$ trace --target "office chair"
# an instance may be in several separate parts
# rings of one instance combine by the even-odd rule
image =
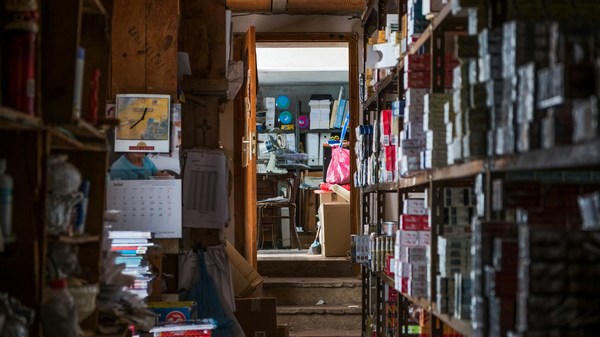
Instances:
[[[296,227],[296,200],[301,178],[299,173],[295,173],[293,178],[292,176],[281,181],[286,183],[286,192],[285,197],[273,198],[257,201],[257,221],[259,249],[262,249],[264,244],[264,232],[271,228],[273,247],[277,247],[278,230],[279,224],[281,219],[289,219],[289,227],[291,239],[295,242],[297,248],[300,250],[301,246]],[[281,215],[282,208],[288,208],[288,215]],[[267,219],[273,220],[272,222],[262,223]]]

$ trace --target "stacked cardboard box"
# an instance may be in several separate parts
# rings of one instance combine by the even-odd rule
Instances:
[[[447,165],[446,129],[446,124],[444,123],[445,109],[450,103],[449,101],[451,96],[447,94],[432,94],[425,94],[424,101],[424,105],[423,128],[426,136],[425,149],[421,153],[421,169],[439,168]]]
[[[309,121],[309,129],[330,129],[331,100],[310,100],[309,103],[310,110]]]
[[[402,120],[401,116],[394,114],[395,109],[385,109],[380,112],[379,124],[380,136],[380,151],[381,153],[379,158],[380,166],[379,182],[390,182],[397,181],[398,177],[397,162],[396,157],[399,140],[398,136],[400,132],[400,124]]]
[[[470,274],[472,264],[471,259],[471,234],[470,221],[474,213],[475,197],[473,191],[469,188],[443,188],[444,206],[441,227],[442,235],[438,237],[438,261],[436,299],[438,310],[444,313],[451,314],[462,319],[470,316],[470,299],[472,288]]]
[[[472,245],[471,249],[473,258],[471,275],[473,296],[471,302],[471,319],[473,327],[474,336],[487,336],[490,330],[496,330],[498,314],[490,318],[490,306],[496,307],[502,304],[490,299],[485,271],[491,272],[489,269],[494,267],[494,261],[499,259],[494,259],[494,240],[507,238],[512,239],[516,238],[516,224],[511,222],[483,222],[478,218],[474,218],[472,224]],[[494,329],[491,329],[493,319]],[[507,258],[502,260],[508,262]]]
[[[429,259],[428,254],[430,242],[430,236],[429,217],[427,214],[425,200],[418,198],[408,199],[403,201],[403,213],[401,216],[400,227],[396,234],[394,246],[394,262],[396,266],[395,280],[397,289],[406,294],[418,297],[427,297],[429,293]]]
[[[423,131],[424,97],[430,90],[422,88],[409,87],[404,93],[406,106],[404,112],[403,129],[401,134],[397,157],[399,161],[400,175],[405,177],[409,172],[419,170],[421,166],[420,164],[421,152],[425,147],[425,132]]]

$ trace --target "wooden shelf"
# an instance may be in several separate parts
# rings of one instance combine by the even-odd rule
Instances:
[[[391,84],[396,76],[398,70],[394,69],[393,69],[391,73],[387,75],[384,79],[377,83],[376,86],[375,91],[373,95],[367,99],[363,105],[363,109],[367,109],[370,106],[376,101],[379,96],[379,95],[387,86]]]
[[[436,181],[458,179],[472,177],[484,171],[487,163],[484,159],[479,159],[471,162],[449,166],[441,168],[429,170],[417,171],[406,177],[402,177],[399,182],[391,183],[384,183],[363,187],[363,191],[368,193],[378,191],[391,191],[401,189],[408,189],[427,184],[431,181]]]
[[[473,335],[473,331],[470,320],[462,320],[449,315],[440,313],[435,310],[431,310],[430,312],[447,325],[459,333],[467,337],[471,336]]]
[[[431,177],[431,170],[425,170],[423,171],[419,171],[414,173],[409,176],[401,178],[397,185],[399,189],[403,189],[410,188],[426,184],[430,181]]]
[[[301,129],[303,130],[298,130],[300,134],[313,133],[341,133],[342,129]],[[280,130],[278,129],[277,131],[273,130],[257,130],[257,133],[262,134],[276,133],[289,134],[293,134],[297,131],[295,130]]]
[[[72,244],[84,244],[88,243],[99,242],[100,241],[100,237],[101,236],[97,235],[81,234],[83,235],[70,236],[66,235],[50,236],[50,241],[57,242]]]
[[[106,139],[106,135],[91,124],[84,120],[79,119],[75,124],[66,124],[59,126],[67,130],[77,138],[82,138],[94,140],[103,141]]]
[[[485,171],[487,164],[487,160],[482,159],[478,159],[470,162],[459,164],[449,166],[432,170],[432,179],[435,181],[447,180],[465,178],[472,177],[476,175]]]
[[[51,148],[57,150],[71,150],[90,151],[99,152],[106,151],[107,147],[106,143],[96,143],[90,144],[84,143],[79,140],[69,133],[68,129],[64,129],[55,127],[48,127],[48,131],[52,137],[51,144]]]
[[[415,54],[430,38],[434,30],[439,27],[450,13],[452,5],[449,1],[449,3],[445,5],[442,9],[434,18],[429,25],[417,40],[416,42],[411,45],[406,54]]]
[[[531,170],[558,169],[579,168],[596,166],[600,166],[600,138],[581,144],[557,146],[551,149],[536,150],[518,155],[506,156],[492,159],[491,171]]]
[[[23,130],[27,129],[31,130],[38,129],[42,129],[42,123],[40,119],[36,117],[28,115],[24,113],[6,106],[0,106],[0,129],[19,129]]]

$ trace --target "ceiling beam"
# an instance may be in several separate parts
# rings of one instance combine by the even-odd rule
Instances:
[[[273,13],[285,13],[287,10],[287,0],[272,0],[272,7]]]

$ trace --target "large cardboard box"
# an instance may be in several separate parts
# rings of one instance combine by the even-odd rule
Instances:
[[[333,202],[331,203],[322,203],[319,209],[319,217],[322,227],[319,235],[320,239],[322,255],[328,257],[338,257],[347,256],[347,253],[350,249],[350,204],[346,202]]]
[[[322,204],[323,203],[344,202],[347,202],[343,197],[332,191],[319,190],[315,190],[314,193],[318,195],[320,200],[318,201]]]
[[[273,297],[263,297],[261,298],[237,298],[235,316],[247,337],[277,337],[276,309],[276,299]]]
[[[263,278],[256,272],[242,255],[238,253],[234,246],[227,240],[225,249],[229,259],[235,296],[240,297],[250,296],[254,292],[262,286]]]

